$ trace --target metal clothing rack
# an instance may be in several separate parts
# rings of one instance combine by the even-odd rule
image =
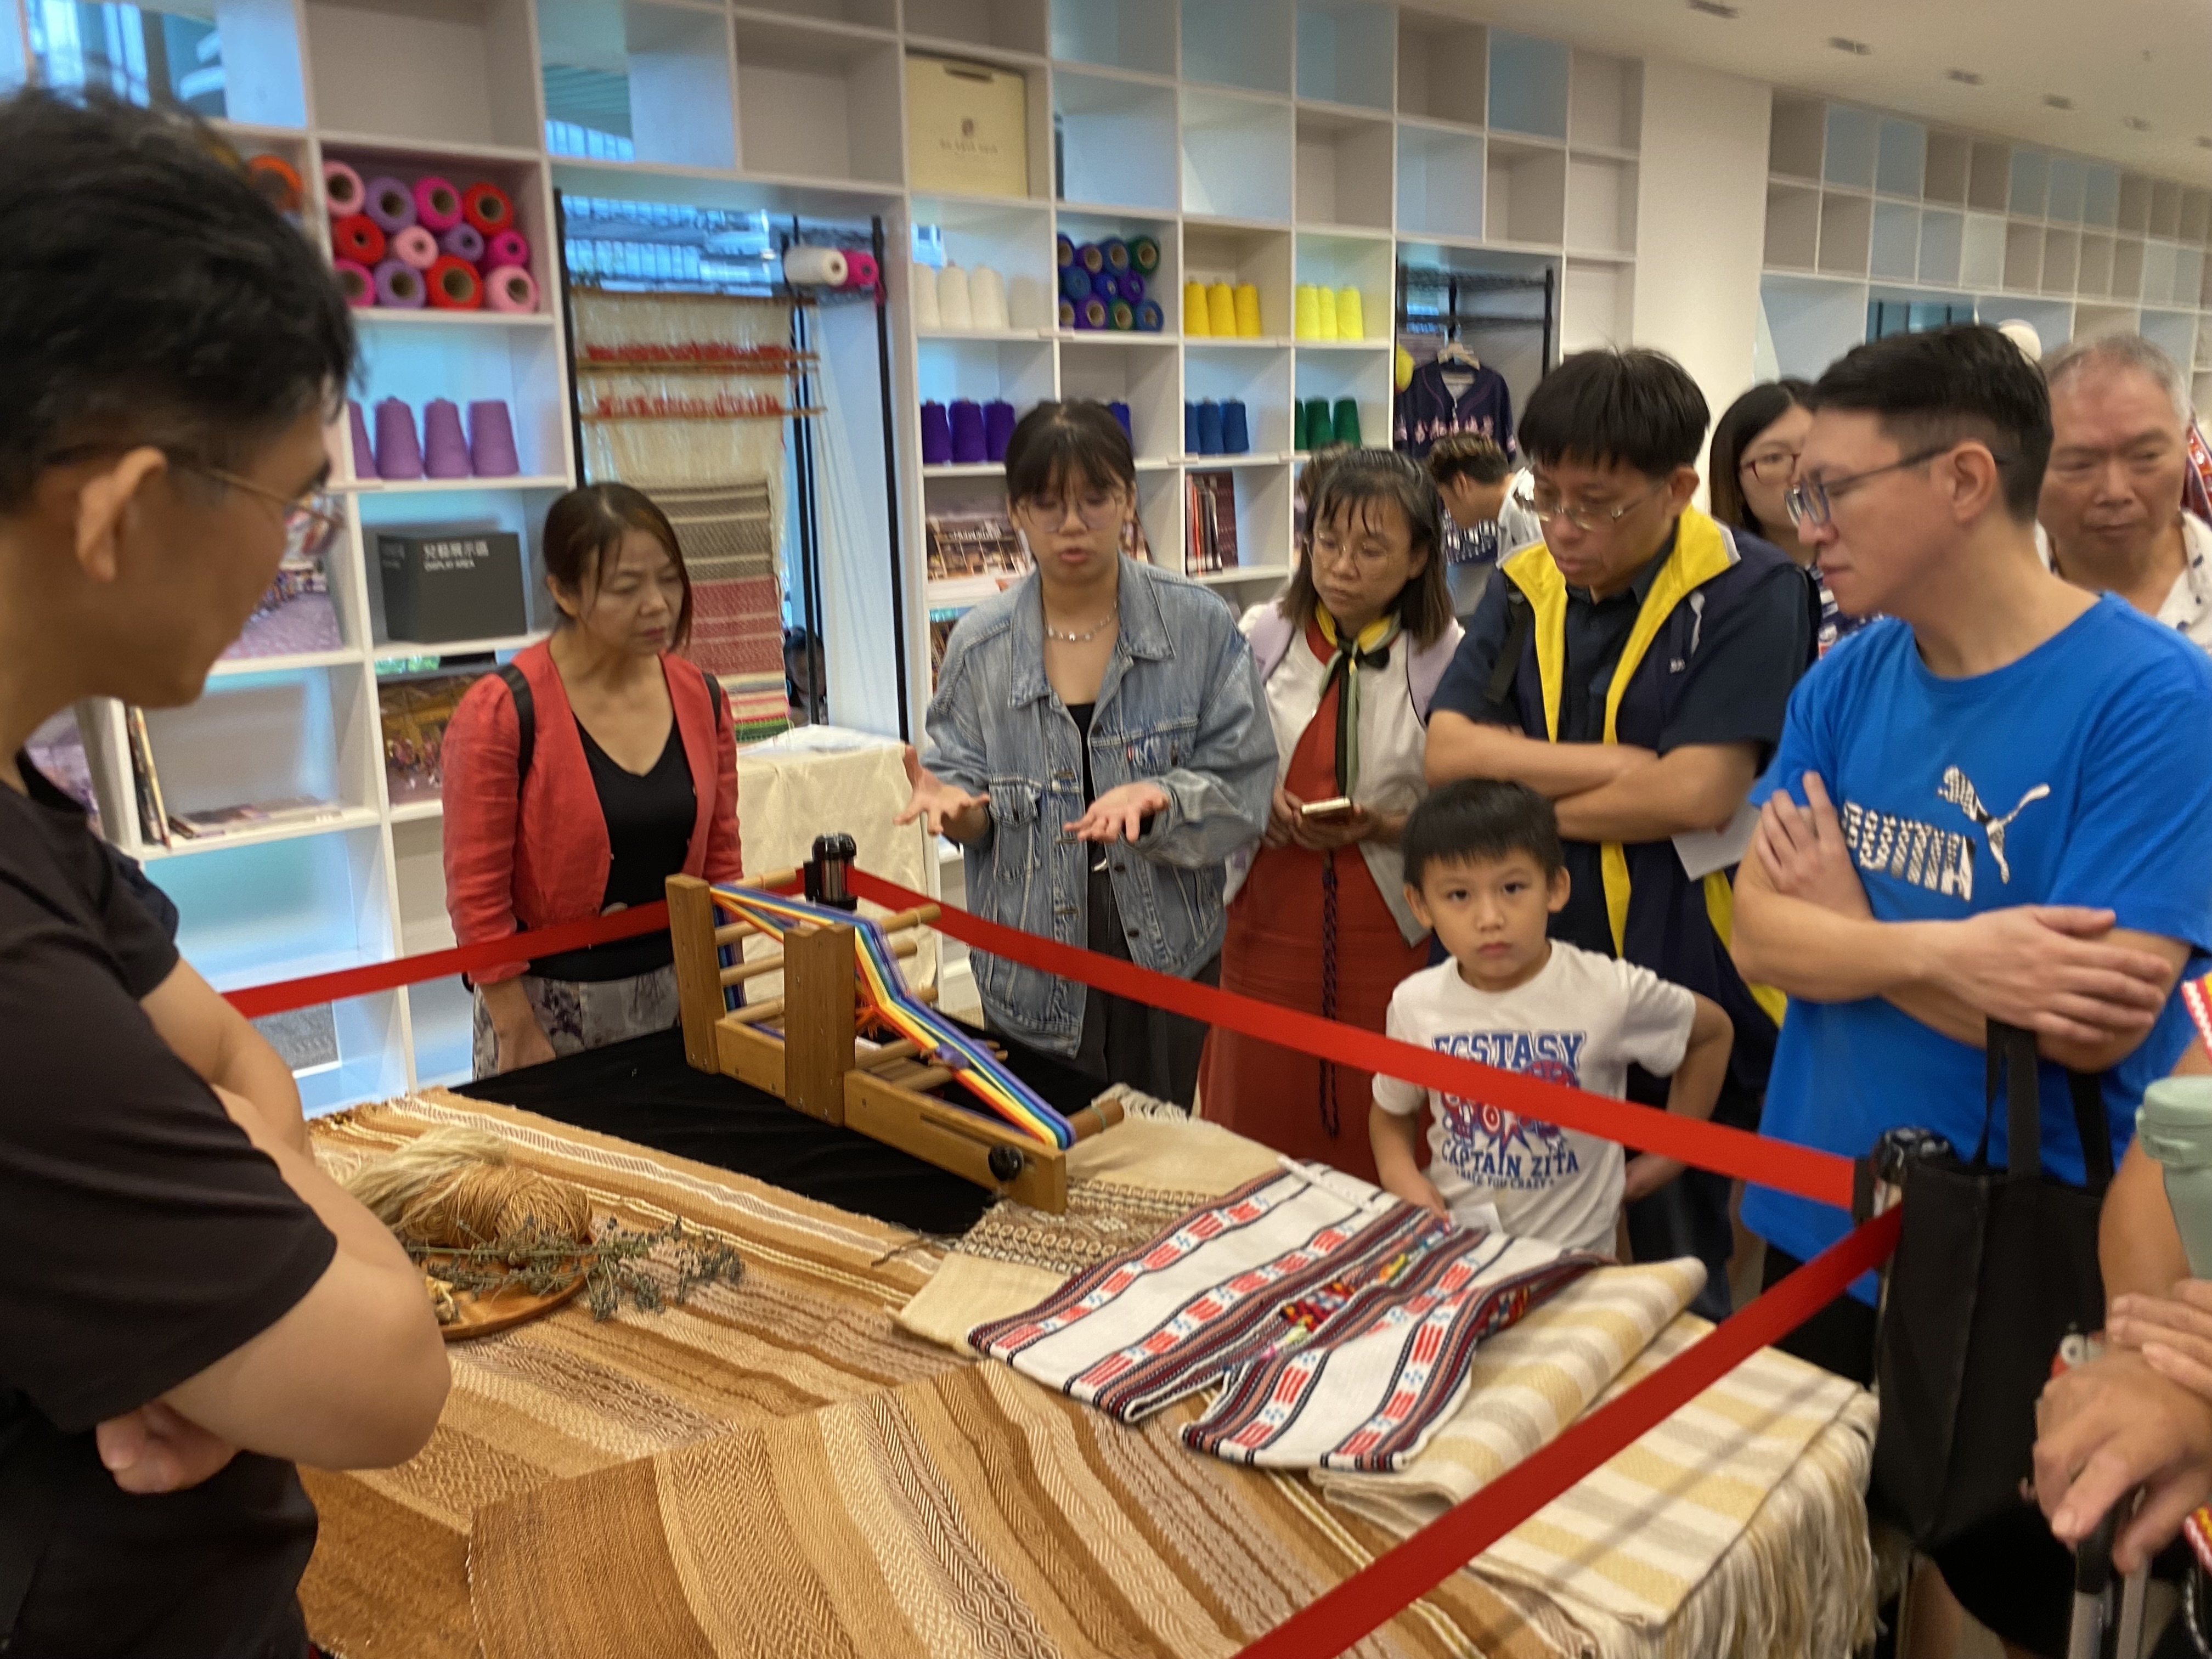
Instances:
[[[1395,325],[1398,334],[1441,333],[1449,340],[1458,341],[1462,328],[1540,330],[1540,362],[1547,370],[1553,363],[1557,330],[1557,272],[1548,268],[1539,276],[1434,269],[1401,264],[1397,265]],[[1543,296],[1540,313],[1511,313],[1463,308],[1463,301],[1474,301],[1486,295],[1540,293]],[[1414,292],[1444,295],[1441,307],[1414,312],[1408,302]]]

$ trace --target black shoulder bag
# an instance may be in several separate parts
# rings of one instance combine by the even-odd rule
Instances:
[[[2105,1298],[2098,1255],[2099,1213],[2112,1174],[2110,1137],[2098,1078],[2069,1073],[2069,1086],[2089,1183],[2077,1188],[2043,1173],[2035,1037],[2030,1032],[1992,1020],[1988,1028],[1984,1139],[1969,1164],[1946,1148],[1905,1163],[1900,1182],[1904,1209],[1899,1241],[1889,1273],[1877,1347],[1881,1413],[1872,1473],[1875,1498],[1923,1549],[1941,1547],[1984,1522],[2021,1507],[2021,1482],[2031,1475],[2036,1404],[2064,1338],[2102,1328]],[[2002,1089],[2008,1120],[2008,1164],[1988,1164],[1990,1127]]]

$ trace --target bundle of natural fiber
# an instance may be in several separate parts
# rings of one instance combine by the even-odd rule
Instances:
[[[579,1188],[511,1162],[507,1142],[496,1135],[469,1127],[448,1127],[434,1130],[360,1169],[346,1181],[347,1189],[405,1243],[419,1247],[459,1249],[521,1241],[591,1243],[592,1234],[589,1200]]]

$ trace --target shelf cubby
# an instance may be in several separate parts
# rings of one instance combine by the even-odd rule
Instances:
[[[905,140],[899,113],[903,106],[903,55],[896,45],[848,33],[769,21],[740,18],[734,26],[741,164],[747,171],[788,177],[896,185],[903,179]]]
[[[2049,160],[2046,216],[2055,225],[2078,226],[2086,222],[2087,164],[2073,155],[2054,155]]]
[[[1398,130],[1397,216],[1401,233],[1476,240],[1483,236],[1484,139],[1478,135],[1401,123]]]
[[[2129,173],[2122,176],[2118,197],[2118,228],[2123,234],[2146,234],[2150,231],[2154,182],[2142,175]]]
[[[2117,167],[2093,163],[2085,169],[2083,218],[2085,225],[2093,228],[2108,231],[2117,228],[2120,191],[2120,175]]]
[[[1629,264],[1568,258],[1565,262],[1561,283],[1560,349],[1563,355],[1586,349],[1632,345],[1634,270]]]
[[[2036,291],[2040,283],[2044,235],[2040,224],[2014,218],[2007,223],[2002,285],[2007,291],[2017,294]]]
[[[2160,240],[2154,240],[2144,244],[2142,297],[2146,303],[2154,305],[2170,305],[2174,301],[2179,250],[2172,243]]]
[[[1487,69],[1486,31],[1481,24],[1407,10],[1400,13],[1397,34],[1398,60],[1396,106],[1401,116],[1480,127],[1485,121]]]
[[[1817,267],[1820,203],[1820,192],[1815,185],[1791,184],[1777,179],[1768,184],[1764,262],[1766,267],[1811,270]]]
[[[1565,149],[1493,137],[1486,145],[1484,235],[1488,241],[1555,246],[1573,240],[1568,234],[1571,214],[1568,158]]]
[[[2143,291],[2145,261],[2145,245],[2139,240],[2124,235],[2114,241],[2111,297],[2132,303],[2140,298]]]
[[[1073,63],[1170,76],[1176,74],[1176,0],[1050,0],[1049,40],[1052,57]]]
[[[1156,300],[1163,308],[1165,334],[1173,335],[1181,329],[1184,269],[1181,248],[1182,233],[1177,222],[1122,214],[1094,214],[1062,210],[1055,215],[1055,229],[1078,246],[1150,234],[1160,249],[1160,266],[1147,280],[1147,297]],[[1062,333],[1061,338],[1095,341],[1103,337],[1096,333]],[[1115,339],[1158,341],[1158,335],[1117,335]]]
[[[2139,322],[2145,320],[2143,314],[2133,307],[2081,303],[2075,306],[2073,321],[2073,338],[2087,339],[2106,335],[2136,331]]]
[[[1877,122],[1872,112],[1833,103],[1826,107],[1825,146],[1822,177],[1826,184],[1858,189],[1871,189],[1875,182],[1877,152]]]
[[[2184,243],[2202,246],[2212,239],[2212,191],[2191,187],[2185,191],[2182,195],[2179,234]]]
[[[1391,227],[1393,131],[1391,122],[1308,106],[1297,111],[1296,126],[1295,219],[1301,223],[1362,226],[1387,230]]]
[[[1287,575],[1290,568],[1293,507],[1291,469],[1283,463],[1232,465],[1235,458],[1194,459],[1185,472],[1230,471],[1234,476],[1238,564],[1230,569],[1198,577],[1208,586],[1231,586],[1248,578]],[[1181,562],[1169,568],[1182,570]]]
[[[302,8],[317,125],[323,130],[381,136],[415,143],[466,143],[535,149],[542,143],[527,0],[486,0],[485,3],[438,4],[434,0],[384,0],[380,3],[355,3],[350,0],[309,0]]]
[[[1048,339],[1027,342],[969,340],[936,336],[917,341],[917,390],[921,399],[947,404],[963,398],[982,404],[1000,398],[1013,405],[1018,416],[1037,403],[1053,398],[1055,381],[1054,350]]]
[[[497,641],[509,650],[518,648],[531,634],[551,628],[556,612],[544,586],[541,532],[547,510],[562,492],[562,486],[522,489],[473,489],[430,494],[363,494],[356,497],[361,518],[368,623],[373,654],[383,658],[402,655],[459,653],[471,643],[488,650],[493,642],[425,642],[394,638],[386,625],[377,550],[379,534],[410,535],[493,530],[515,535],[521,550],[521,632]]]
[[[2184,246],[2178,253],[2176,275],[2173,287],[2172,301],[2176,307],[2195,307],[2197,303],[2208,261],[2203,249]]]
[[[1920,216],[1920,236],[1917,272],[1921,283],[1948,288],[1957,286],[1962,280],[1965,216],[1954,209],[1923,208]],[[2107,271],[2109,267],[2109,246],[2107,243]]]
[[[2007,211],[2010,175],[2011,152],[2008,145],[2000,142],[1976,139],[1972,145],[1968,205],[1977,210],[2002,214]]]
[[[1820,100],[1778,93],[1773,96],[1770,134],[1769,172],[1773,175],[1817,183],[1822,176],[1826,124],[1826,105]]]
[[[2140,331],[2166,352],[2175,363],[2185,367],[2191,362],[2197,332],[2197,319],[2193,310],[2181,311],[2145,311],[2141,317]]]
[[[1138,477],[1138,513],[1150,546],[1152,562],[1177,574],[1184,570],[1183,512],[1184,507],[1183,473],[1179,466],[1140,467]]]
[[[1963,208],[1967,203],[1972,142],[1961,134],[1936,131],[1927,134],[1923,176],[1923,195],[1929,203]]]
[[[1761,283],[1762,306],[1782,374],[1808,378],[1817,377],[1829,364],[1866,337],[1868,320],[1866,292],[1859,284],[1770,274]]]
[[[1875,187],[1879,194],[1918,200],[1924,194],[1928,155],[1928,135],[1925,127],[1917,123],[1886,116],[1878,120]]]
[[[1970,289],[1994,289],[2003,283],[2007,223],[2000,215],[1971,212],[1966,216],[1963,238],[1960,284]]]
[[[1395,7],[1379,0],[1297,0],[1296,49],[1296,89],[1299,98],[1386,112],[1392,108]]]
[[[904,0],[904,27],[909,35],[950,45],[1043,57],[1050,50],[1047,0]]]
[[[909,211],[915,225],[935,227],[945,260],[971,273],[981,265],[996,270],[1004,280],[1010,320],[1015,330],[1049,330],[1054,326],[1057,299],[1051,210],[1044,204],[984,200],[972,198],[916,196]]]
[[[2163,179],[2154,182],[2149,227],[2149,235],[2157,238],[2174,239],[2179,233],[2182,187],[2177,184]]]
[[[1392,337],[1395,272],[1393,268],[1395,244],[1388,236],[1369,238],[1300,230],[1294,237],[1293,284],[1325,286],[1338,289],[1352,286],[1360,291],[1362,319],[1366,340],[1379,348],[1387,347]]]
[[[1076,339],[1062,342],[1060,349],[1060,390],[1064,398],[1086,398],[1106,404],[1121,400],[1130,406],[1133,447],[1139,459],[1170,460],[1182,453],[1183,433],[1177,353],[1173,345]]]
[[[1382,354],[1356,354],[1301,347],[1297,352],[1291,383],[1299,403],[1325,398],[1333,410],[1339,399],[1351,398],[1358,404],[1362,443],[1370,447],[1389,447],[1391,441],[1392,381],[1389,359]],[[1281,448],[1290,449],[1289,434],[1286,429]],[[1288,405],[1283,413],[1287,428]]]
[[[1181,0],[1181,76],[1184,81],[1235,87],[1249,90],[1288,94],[1292,91],[1292,0]]]
[[[2052,228],[2045,232],[2040,283],[2045,293],[2070,295],[2076,291],[2079,272],[2081,236],[2077,229]]]
[[[363,828],[233,847],[216,845],[200,855],[151,860],[146,872],[179,908],[179,949],[219,991],[386,960],[393,953],[380,832],[374,823]]]
[[[2068,301],[2007,295],[1978,296],[1974,302],[1977,319],[1994,325],[2010,320],[2024,321],[2036,329],[2045,354],[2051,354],[2073,337],[2074,306]]]
[[[1637,222],[1638,167],[1635,162],[1578,154],[1571,155],[1566,170],[1565,245],[1571,252],[1630,255],[1635,251]]]
[[[729,22],[720,15],[679,6],[640,3],[634,0],[537,0],[538,44],[549,138],[558,124],[580,128],[612,142],[595,145],[587,154],[623,149],[636,161],[713,168],[733,168],[737,161],[736,117],[732,106]]]
[[[1182,207],[1186,213],[1253,220],[1288,222],[1292,216],[1294,197],[1293,162],[1297,146],[1294,111],[1290,103],[1194,90],[1183,94],[1181,127]]]
[[[1863,276],[1869,270],[1873,205],[1871,198],[1828,190],[1822,193],[1819,268],[1823,273]]]
[[[1577,48],[1572,54],[1569,100],[1569,141],[1577,147],[1633,152],[1640,147],[1642,117],[1642,69],[1639,61]]]
[[[1869,258],[1869,274],[1875,279],[1911,283],[1917,279],[1921,212],[1913,206],[1887,199],[1877,199],[1874,204]]]
[[[1226,283],[1232,289],[1248,283],[1259,290],[1261,313],[1261,338],[1285,339],[1293,332],[1293,246],[1291,234],[1185,221],[1182,252],[1183,282]]]
[[[213,682],[198,702],[181,708],[147,710],[146,720],[166,805],[172,816],[301,797],[332,803],[343,809],[374,809],[379,802],[374,771],[381,764],[375,704],[358,659],[327,668],[234,675]],[[220,846],[221,837],[201,842],[179,840],[177,847]]]
[[[465,418],[472,400],[502,399],[508,404],[522,475],[534,477],[564,474],[568,465],[568,432],[560,344],[554,331],[541,329],[475,329],[459,337],[458,329],[432,326],[386,328],[370,325],[360,331],[360,400],[373,431],[378,401],[398,397],[412,409],[419,439],[427,404],[438,397],[453,400]],[[507,480],[477,480],[483,488],[499,489]],[[468,481],[440,481],[466,488]]]
[[[1492,29],[1489,40],[1488,125],[1493,131],[1563,140],[1566,137],[1571,50],[1564,44]]]
[[[1291,448],[1291,402],[1292,392],[1291,351],[1285,346],[1255,350],[1194,343],[1186,347],[1183,363],[1183,398],[1188,402],[1241,400],[1246,407],[1250,453],[1258,456],[1280,455]],[[1234,459],[1183,453],[1186,465],[1202,465]]]
[[[459,975],[417,983],[405,989],[417,1087],[454,1086],[469,1082],[473,1075],[473,994]]]
[[[2049,192],[2049,157],[2041,151],[2018,147],[2010,150],[2007,212],[2014,218],[2040,218],[2045,215]]]
[[[1060,71],[1052,79],[1060,137],[1060,164],[1061,199],[1173,212],[1179,204],[1180,167],[1176,91],[1171,87],[1102,76]]]
[[[2077,291],[2087,299],[2109,297],[2112,290],[2113,258],[2113,240],[2109,234],[2096,231],[2084,231],[2081,240]]]

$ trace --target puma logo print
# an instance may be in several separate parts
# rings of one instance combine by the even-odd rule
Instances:
[[[2009,868],[2005,852],[2005,839],[2009,826],[2028,805],[2051,794],[2048,784],[2039,784],[2025,793],[2012,810],[2001,817],[1994,816],[1984,806],[1971,780],[1957,766],[1946,768],[1937,793],[1940,798],[1959,807],[1966,817],[1984,831],[1988,848],[2003,883],[2009,883]]]

